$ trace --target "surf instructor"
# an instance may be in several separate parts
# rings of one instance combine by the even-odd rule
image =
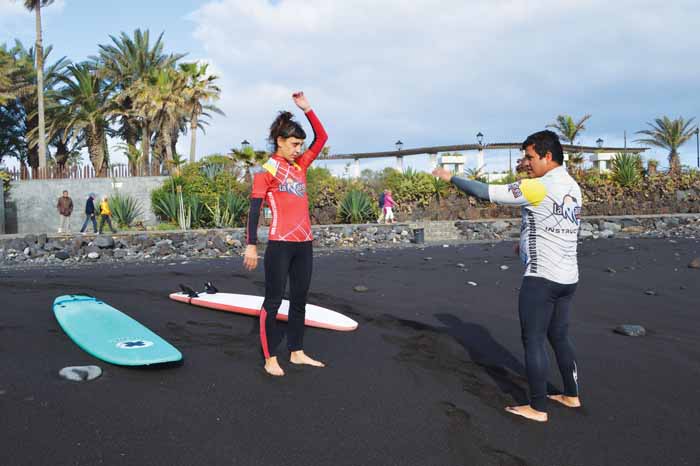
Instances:
[[[306,187],[306,172],[327,141],[327,134],[303,92],[296,92],[292,96],[294,102],[305,114],[313,129],[315,138],[309,149],[300,153],[306,134],[300,124],[296,122],[290,112],[281,111],[270,127],[269,141],[274,150],[273,156],[254,173],[247,227],[247,244],[244,254],[244,267],[250,271],[257,267],[257,229],[263,201],[270,207],[272,215],[267,246],[264,259],[265,281],[265,296],[260,315],[260,339],[265,361],[264,369],[272,376],[283,376],[284,372],[277,359],[277,349],[284,335],[276,319],[288,278],[290,285],[290,305],[287,329],[287,340],[291,363],[323,367],[323,363],[305,355],[303,344],[306,301],[312,274],[313,251],[312,246],[313,238],[311,230]]]
[[[519,293],[519,313],[527,376],[530,389],[530,403],[526,405],[507,407],[507,412],[544,423],[548,420],[546,403],[548,398],[571,408],[580,407],[577,365],[573,348],[568,338],[568,330],[573,298],[578,284],[577,246],[582,200],[580,188],[563,166],[563,151],[557,135],[550,131],[540,131],[529,136],[521,146],[525,154],[521,165],[531,178],[507,185],[494,185],[454,176],[447,170],[440,168],[433,171],[434,175],[454,184],[467,194],[500,204],[522,207],[522,224],[519,251],[526,269]],[[548,360],[546,346],[547,339],[554,350],[564,386],[564,394],[546,395]]]

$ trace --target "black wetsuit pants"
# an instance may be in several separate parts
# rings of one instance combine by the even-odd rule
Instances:
[[[304,325],[306,300],[312,274],[313,252],[311,241],[303,242],[269,241],[267,247],[264,258],[265,278],[265,298],[260,316],[260,335],[262,348],[265,358],[276,356],[276,350],[283,337],[283,331],[277,320],[277,314],[282,301],[288,277],[290,288],[289,298],[290,306],[288,315],[287,334],[288,350],[297,351],[303,348]]]
[[[524,277],[519,295],[519,313],[527,376],[530,389],[530,406],[539,411],[546,411],[547,375],[549,364],[546,346],[547,339],[554,351],[564,386],[564,394],[568,396],[578,396],[578,370],[575,359],[574,350],[568,338],[569,319],[572,308],[572,301],[578,284],[561,284],[539,277]]]

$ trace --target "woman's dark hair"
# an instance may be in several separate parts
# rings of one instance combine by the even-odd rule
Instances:
[[[534,145],[533,149],[541,158],[545,157],[547,152],[551,152],[553,161],[560,165],[563,165],[563,150],[558,136],[553,132],[549,130],[545,130],[531,134],[523,143],[521,149],[524,150],[530,145]]]
[[[269,141],[275,151],[278,149],[277,142],[277,137],[287,138],[294,137],[300,139],[306,139],[306,134],[300,124],[293,120],[293,114],[287,111],[280,111],[279,114],[270,127]]]

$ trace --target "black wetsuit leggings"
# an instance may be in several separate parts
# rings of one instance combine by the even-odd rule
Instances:
[[[547,375],[549,364],[546,347],[546,339],[552,345],[564,386],[564,394],[568,396],[578,396],[578,370],[575,359],[574,350],[568,338],[568,329],[573,297],[576,290],[577,284],[563,285],[538,277],[524,277],[519,295],[519,311],[522,339],[525,352],[525,362],[530,391],[530,406],[539,411],[546,411]]]
[[[265,298],[260,316],[260,335],[262,348],[265,358],[276,356],[276,349],[283,337],[283,331],[277,320],[277,313],[281,304],[288,276],[290,287],[290,307],[288,315],[287,334],[288,350],[297,351],[303,348],[304,325],[306,300],[312,274],[313,252],[311,241],[303,242],[269,241],[267,247],[264,260],[265,276]]]

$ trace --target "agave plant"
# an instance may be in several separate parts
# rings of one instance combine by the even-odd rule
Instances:
[[[175,223],[178,221],[179,201],[177,194],[174,192],[167,191],[153,198],[153,208],[156,215],[169,222]]]
[[[219,175],[224,170],[224,166],[221,164],[206,164],[202,166],[202,171],[210,180],[214,180],[218,174]]]
[[[230,192],[222,195],[222,204],[230,216],[230,226],[236,226],[236,224],[242,224],[241,220],[249,207],[249,202],[247,198]]]
[[[116,193],[118,194],[113,195],[110,202],[113,215],[118,224],[123,227],[129,227],[137,218],[143,214],[143,210],[140,203],[130,196],[123,195]]]
[[[612,178],[622,187],[634,187],[640,183],[642,175],[641,172],[641,160],[640,156],[636,154],[618,153],[611,163]]]
[[[179,185],[177,188],[177,196],[179,209],[178,210],[178,224],[182,230],[186,230],[190,229],[191,225],[191,210],[190,206],[185,204],[184,198],[181,187]]]
[[[365,193],[358,190],[351,190],[346,195],[339,205],[339,215],[342,221],[346,223],[360,223],[369,222],[375,218],[372,199]]]
[[[185,198],[185,204],[189,209],[191,216],[191,225],[196,227],[200,227],[203,225],[204,221],[205,204],[201,202],[200,198],[195,195],[190,195]]]
[[[208,205],[210,204],[205,204],[206,209],[208,210],[212,218],[213,226],[216,228],[221,228],[228,225],[231,220],[229,212],[221,207],[220,199],[217,198],[213,206]]]
[[[469,168],[465,170],[465,176],[470,179],[482,182],[488,182],[484,171],[485,165],[480,166],[482,167],[474,168]]]
[[[434,192],[435,198],[438,204],[440,203],[441,199],[445,197],[449,189],[450,184],[446,182],[442,179],[438,177],[433,177],[432,181],[433,185]]]

